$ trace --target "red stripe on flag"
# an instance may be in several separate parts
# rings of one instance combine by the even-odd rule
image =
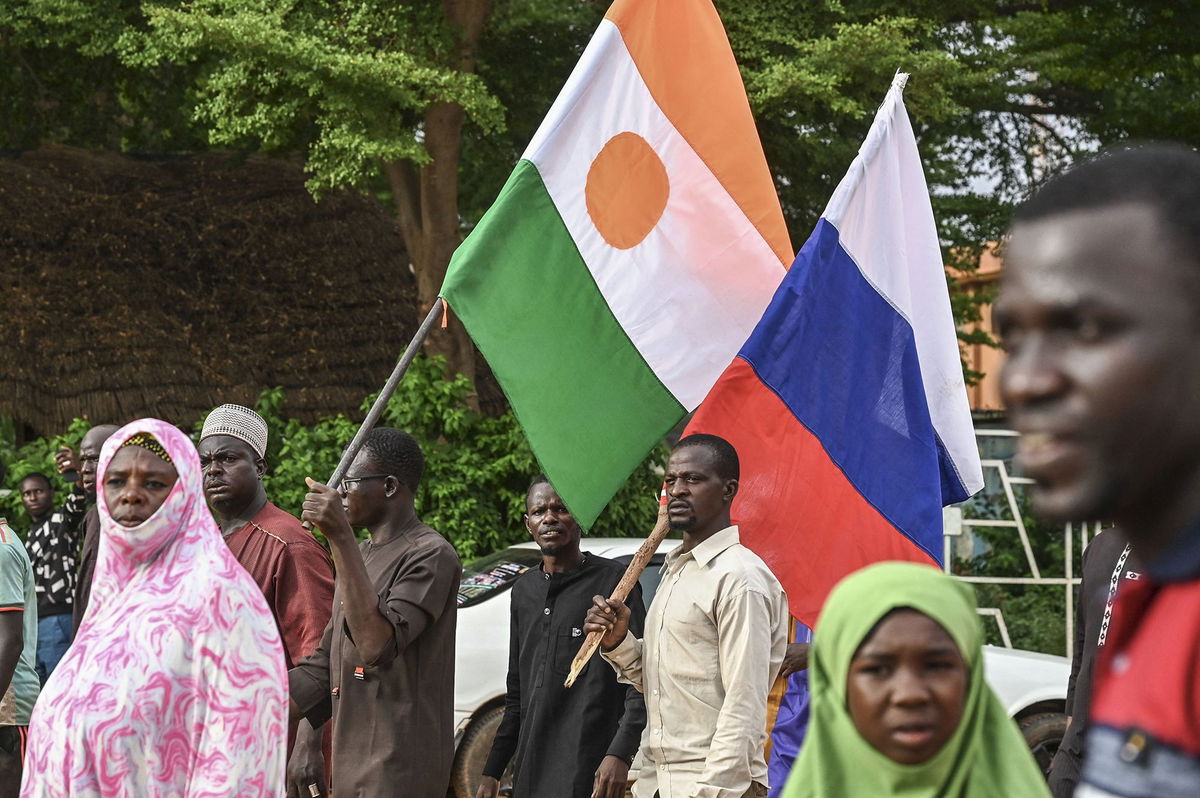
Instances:
[[[892,559],[930,564],[931,558],[903,535],[860,495],[830,458],[818,439],[797,420],[785,403],[759,380],[748,363],[737,357],[711,391],[686,429],[685,434],[704,432],[724,437],[737,449],[741,467],[740,489],[733,507],[733,521],[739,525],[741,541],[762,558],[787,590],[792,615],[813,628],[828,592],[843,577],[871,563]]]

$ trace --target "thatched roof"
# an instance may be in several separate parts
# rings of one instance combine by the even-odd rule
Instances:
[[[305,190],[299,166],[278,160],[210,154],[169,158],[136,158],[57,147],[0,157],[0,410],[41,434],[60,432],[73,416],[119,422],[149,414],[187,425],[220,401],[252,402],[264,387],[284,386],[289,415],[305,420],[333,412],[355,410],[367,393],[378,390],[415,327],[414,284],[401,238],[384,204],[351,192],[333,193],[316,204]]]

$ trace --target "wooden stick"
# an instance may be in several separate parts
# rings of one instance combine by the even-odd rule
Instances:
[[[400,358],[391,374],[351,442],[344,452],[333,473],[326,484],[336,491],[349,466],[359,452],[367,437],[375,427],[384,409],[413,360],[444,307],[444,300],[439,297],[435,302]],[[302,525],[311,531],[312,525],[306,521]]]
[[[656,524],[648,538],[644,541],[629,563],[625,573],[611,594],[610,599],[624,602],[639,579],[643,571],[670,530],[667,506],[668,502],[665,488],[660,495],[660,504]],[[570,688],[599,647],[603,636],[602,632],[590,632],[572,662],[565,686]]]

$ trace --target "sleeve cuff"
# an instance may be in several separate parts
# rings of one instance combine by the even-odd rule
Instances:
[[[614,741],[613,745],[606,751],[606,755],[611,756],[615,756],[631,766],[633,761],[636,756],[638,748],[636,741],[631,750],[623,741]]]
[[[601,650],[601,656],[607,661],[621,669],[625,669],[637,663],[641,657],[641,641],[635,638],[632,633],[627,633],[624,639],[615,647],[608,651]]]
[[[301,714],[306,716],[315,708],[329,697],[329,688],[314,676],[304,670],[303,665],[292,668],[288,673],[289,683],[289,695],[300,710]]]

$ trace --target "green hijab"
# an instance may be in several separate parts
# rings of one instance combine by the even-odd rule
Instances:
[[[890,562],[870,566],[844,579],[831,593],[821,614],[810,658],[811,716],[803,747],[783,793],[783,798],[882,798],[893,795],[908,798],[1014,798],[1049,796],[1048,788],[1022,736],[984,679],[982,659],[982,632],[972,588],[934,568],[910,563]],[[900,765],[876,750],[857,732],[847,708],[847,681],[852,657],[866,637],[884,615],[897,608],[913,608],[939,623],[955,641],[970,671],[963,717],[955,733],[934,757],[920,765]]]

